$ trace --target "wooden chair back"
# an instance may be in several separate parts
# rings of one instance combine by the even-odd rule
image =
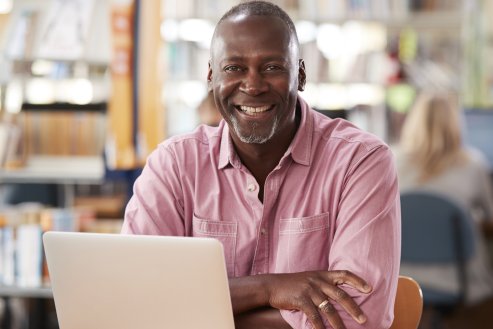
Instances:
[[[416,281],[409,277],[399,275],[397,291],[394,309],[394,320],[390,329],[416,329],[420,322],[423,306],[423,298],[420,286]]]

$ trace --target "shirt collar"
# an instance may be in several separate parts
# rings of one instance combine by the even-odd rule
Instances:
[[[222,169],[226,167],[230,163],[235,167],[239,167],[239,160],[237,155],[234,149],[230,135],[229,125],[224,121],[226,120],[222,120],[220,125],[220,129],[222,129],[221,142],[220,148],[218,165],[218,169]]]
[[[307,103],[298,95],[298,103],[300,104],[301,112],[301,117],[300,124],[297,131],[295,136],[286,153],[288,154],[290,153],[294,161],[298,163],[306,166],[310,165],[313,135],[313,120],[314,120],[312,111]]]
[[[283,158],[290,155],[295,162],[306,166],[310,165],[313,134],[313,115],[309,106],[299,95],[298,97],[298,104],[300,105],[301,115],[300,124],[293,140],[287,150]],[[220,129],[222,129],[222,133],[219,157],[218,165],[218,169],[223,169],[229,164],[237,168],[241,166],[241,162],[233,146],[230,134],[229,126],[222,120]]]

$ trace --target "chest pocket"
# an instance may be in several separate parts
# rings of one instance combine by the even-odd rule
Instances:
[[[276,272],[288,272],[290,273],[306,271],[328,269],[329,235],[329,213],[324,213],[315,216],[291,219],[281,219],[280,222],[278,250],[276,260]]]
[[[223,246],[228,277],[234,277],[237,233],[237,222],[229,222],[210,220],[200,219],[194,215],[193,220],[193,237],[201,237],[214,238],[220,241]]]

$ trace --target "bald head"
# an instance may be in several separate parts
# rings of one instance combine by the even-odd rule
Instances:
[[[299,43],[294,23],[286,12],[275,4],[264,1],[246,1],[248,2],[243,2],[233,7],[223,15],[216,26],[212,40],[211,50],[214,49],[214,44],[220,26],[224,21],[237,18],[237,17],[260,16],[275,17],[283,21],[289,31],[291,41],[294,45],[297,51],[299,51]]]

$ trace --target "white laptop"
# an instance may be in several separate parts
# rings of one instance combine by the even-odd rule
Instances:
[[[203,238],[147,236],[84,233],[46,232],[43,237],[44,245],[60,329],[134,329],[179,328],[228,329],[234,328],[234,322],[222,246],[218,240]]]

